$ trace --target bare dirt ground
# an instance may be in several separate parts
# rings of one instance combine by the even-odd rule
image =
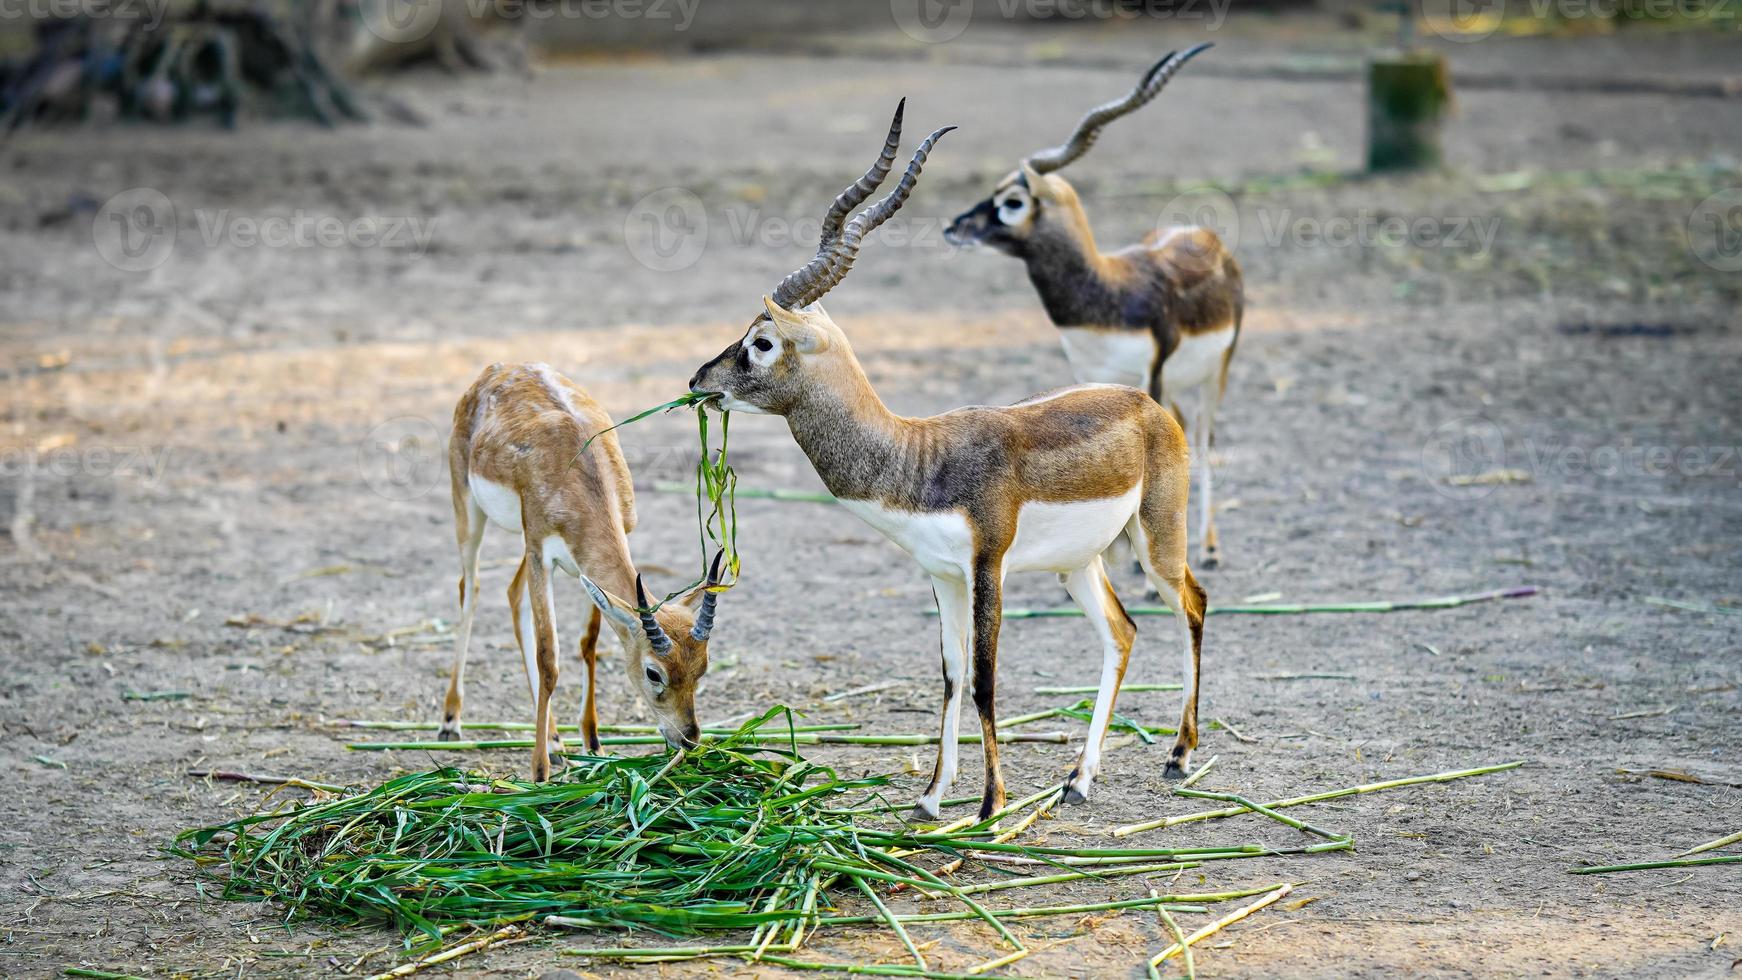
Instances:
[[[1069,380],[1062,355],[1014,261],[947,249],[937,231],[1023,153],[1062,136],[1082,108],[1128,84],[1119,66],[1011,71],[965,47],[926,62],[759,52],[556,61],[531,80],[423,81],[430,126],[338,131],[258,123],[245,133],[33,132],[0,147],[0,664],[0,750],[13,802],[0,826],[0,975],[45,977],[77,964],[161,977],[331,974],[394,936],[281,924],[273,908],[213,902],[163,849],[177,831],[255,809],[263,791],[187,778],[203,766],[367,783],[443,761],[423,754],[351,754],[332,718],[434,719],[446,679],[455,559],[440,450],[453,400],[490,360],[548,360],[621,415],[675,396],[693,368],[728,343],[806,248],[789,238],[864,161],[895,98],[908,94],[910,127],[963,123],[935,154],[899,237],[875,239],[830,305],[891,407],[912,414],[1012,400]],[[1182,77],[1143,121],[1115,129],[1073,173],[1104,243],[1132,241],[1213,178],[1227,195],[1201,198],[1237,239],[1252,301],[1214,456],[1226,563],[1201,576],[1214,605],[1277,592],[1287,601],[1414,597],[1534,584],[1540,596],[1453,610],[1369,616],[1213,617],[1206,634],[1206,710],[1257,741],[1210,730],[1198,757],[1221,756],[1205,787],[1263,798],[1522,758],[1519,771],[1321,805],[1314,818],[1356,835],[1357,852],[1231,863],[1171,880],[1122,879],[1049,891],[1057,903],[1293,879],[1311,905],[1268,910],[1201,948],[1203,976],[1731,976],[1742,951],[1742,877],[1730,866],[1580,878],[1569,867],[1662,857],[1742,828],[1742,493],[1741,280],[1701,203],[1742,187],[1742,101],[1645,93],[1470,91],[1450,136],[1451,173],[1408,180],[1326,179],[1359,163],[1359,85],[1269,77]],[[725,600],[701,713],[720,720],[779,701],[878,731],[929,731],[940,694],[928,586],[908,559],[833,507],[741,500],[745,579]],[[1598,78],[1620,65],[1696,80],[1735,62],[1733,40],[1680,37],[1500,43],[1455,51],[1489,74],[1554,68]],[[693,421],[672,416],[624,430],[641,491],[636,554],[658,582],[677,582],[695,560],[692,501],[652,489],[691,465]],[[1129,915],[1026,922],[1033,976],[1133,976],[1163,940],[1153,919]],[[1036,839],[1098,843],[1111,826],[1200,806],[1168,795],[1158,745],[1112,750],[1092,802],[1042,825]],[[1010,622],[999,673],[1004,714],[1061,704],[1034,686],[1092,683],[1097,658],[1080,620]],[[529,710],[502,596],[515,543],[491,534],[467,717],[524,720]],[[127,188],[153,188],[174,205],[180,235],[162,265],[131,272],[96,207]],[[744,486],[815,488],[815,478],[776,419],[739,420],[733,457]],[[238,221],[401,221],[395,245],[250,244]],[[550,937],[461,960],[455,973],[509,976],[589,967],[558,952],[605,936]],[[1004,754],[1013,795],[1059,779],[1075,748],[1020,745]],[[983,928],[916,928],[944,969],[977,963],[993,945]],[[1439,230],[1387,245],[1318,234],[1395,216]],[[1144,620],[1131,680],[1176,680],[1155,620]],[[817,752],[854,773],[909,770],[910,751]],[[643,717],[614,665],[602,667],[601,714],[615,722]],[[1237,35],[1235,65],[1297,55],[1299,41]],[[1174,720],[1174,695],[1128,694],[1120,709],[1157,725]],[[881,935],[815,952],[898,963],[900,947]],[[1255,832],[1219,821],[1148,838],[1207,843]],[[1060,605],[1052,580],[1013,579],[1012,605]],[[899,687],[831,705],[822,695],[892,678]],[[564,626],[573,638],[584,599],[567,589]],[[517,772],[521,752],[463,760]],[[642,972],[748,974],[726,963]],[[1730,609],[1703,613],[1646,603],[1650,596]],[[1506,482],[1459,486],[1452,479],[1505,470]],[[971,747],[958,791],[979,784]],[[1621,772],[1690,772],[1695,783]]]

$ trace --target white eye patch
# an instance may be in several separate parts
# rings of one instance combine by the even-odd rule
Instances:
[[[744,348],[751,363],[760,368],[765,368],[777,360],[781,352],[781,343],[771,330],[752,330],[744,339]]]
[[[999,221],[1008,226],[1019,225],[1027,219],[1031,208],[1031,197],[1019,189],[1012,188],[1002,199],[996,201]]]

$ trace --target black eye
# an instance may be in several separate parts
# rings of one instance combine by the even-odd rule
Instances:
[[[764,336],[754,341],[753,345],[758,351],[767,352],[773,348],[772,342]]]
[[[645,670],[645,674],[648,680],[655,684],[663,683],[660,673],[655,669],[650,667]]]

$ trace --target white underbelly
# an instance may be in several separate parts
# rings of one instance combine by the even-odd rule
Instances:
[[[957,511],[915,512],[892,509],[871,501],[841,499],[840,504],[910,555],[931,575],[954,579],[964,579],[971,571],[973,555],[973,535],[965,515]]]
[[[1143,492],[1140,484],[1118,497],[1065,503],[1029,502],[1019,508],[1015,537],[1005,556],[1004,571],[1070,571],[1087,565],[1120,535],[1137,511]],[[914,558],[929,575],[953,579],[970,578],[974,560],[974,537],[966,516],[959,511],[913,512],[891,509],[874,502],[842,499],[841,504]]]
[[[1155,342],[1152,334],[1146,330],[1079,328],[1059,329],[1062,344],[1076,380],[1081,383],[1100,383],[1121,384],[1147,391],[1149,370],[1155,356]]]
[[[1142,496],[1142,485],[1138,484],[1120,497],[1061,503],[1053,502],[1029,502],[1020,507],[1015,537],[1006,557],[1006,572],[1027,571],[1068,572],[1085,566],[1117,539],[1137,512]]]
[[[522,532],[521,504],[519,496],[514,490],[486,479],[475,473],[468,473],[468,482],[473,500],[491,522],[508,531],[518,533]]]
[[[1235,330],[1230,326],[1214,332],[1182,336],[1178,345],[1162,364],[1162,390],[1171,398],[1179,398],[1186,392],[1210,381],[1219,375],[1225,355],[1235,338]]]

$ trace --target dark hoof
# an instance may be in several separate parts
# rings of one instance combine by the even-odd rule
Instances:
[[[1217,569],[1221,563],[1221,559],[1217,553],[1212,552],[1204,555],[1199,562],[1199,568],[1205,570]]]
[[[456,726],[455,730],[444,727],[438,730],[437,740],[443,742],[452,742],[460,739],[460,733]]]
[[[1063,802],[1069,805],[1076,805],[1088,802],[1088,796],[1081,792],[1073,785],[1067,783],[1064,788],[1063,797]]]
[[[915,822],[927,823],[936,822],[939,818],[937,811],[930,809],[922,802],[915,804],[908,814],[908,820]]]
[[[1171,780],[1183,779],[1190,774],[1189,755],[1183,757],[1177,754],[1169,758],[1163,773],[1164,778]]]

